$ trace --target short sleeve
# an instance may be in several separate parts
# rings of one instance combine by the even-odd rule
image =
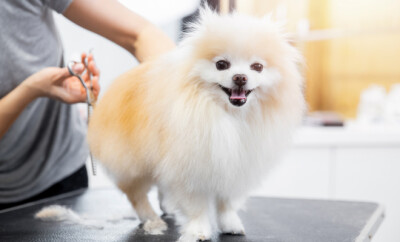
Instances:
[[[42,0],[45,5],[52,9],[61,14],[65,13],[64,12],[72,2],[74,0]]]

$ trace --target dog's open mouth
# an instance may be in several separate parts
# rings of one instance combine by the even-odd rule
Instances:
[[[246,103],[247,99],[247,96],[253,91],[251,90],[247,90],[241,87],[233,88],[234,89],[227,88],[221,85],[219,85],[223,91],[227,94],[232,105],[239,106],[241,106]]]

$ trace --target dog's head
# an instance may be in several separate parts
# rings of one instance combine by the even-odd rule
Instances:
[[[275,23],[268,17],[259,19],[255,17],[233,14],[221,16],[206,8],[201,11],[199,22],[194,24],[186,39],[182,42],[182,46],[188,49],[192,56],[190,75],[204,84],[203,86],[218,103],[232,107],[240,107],[252,105],[250,101],[264,99],[270,92],[276,92],[277,85],[292,72],[297,72],[295,65],[298,55],[296,50],[289,44],[281,30],[281,25]]]

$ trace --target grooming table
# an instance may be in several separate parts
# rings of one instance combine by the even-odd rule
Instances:
[[[172,218],[164,218],[168,224],[169,228],[164,235],[146,235],[139,226],[139,221],[135,217],[130,205],[125,196],[118,191],[113,189],[96,190],[86,189],[6,210],[0,213],[0,241],[28,241],[32,242],[57,241],[142,241],[148,242],[159,241],[176,241],[178,237],[178,230]],[[253,197],[248,200],[246,211],[239,212],[246,230],[246,236],[220,235],[218,241],[223,242],[242,242],[247,241],[256,242],[260,241],[271,242],[292,242],[369,241],[379,226],[383,218],[384,214],[382,207],[374,203],[319,200]],[[54,204],[64,205],[80,214],[85,214],[87,218],[99,221],[103,224],[103,229],[88,227],[82,225],[56,221],[51,222],[34,219],[34,214],[45,206]],[[130,215],[126,217],[118,219],[118,215]]]

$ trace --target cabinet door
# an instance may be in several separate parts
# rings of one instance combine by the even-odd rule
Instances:
[[[294,148],[289,151],[277,165],[266,177],[263,186],[256,191],[253,195],[270,196],[290,197],[313,198],[328,198],[329,193],[330,175],[329,169],[331,156],[329,148],[321,148],[317,149],[313,148]]]
[[[373,241],[375,242],[396,241],[400,241],[400,152],[400,148],[396,147],[369,147],[367,148],[343,148],[337,150],[336,161],[336,167],[335,198],[378,202],[385,206],[385,210],[386,216]]]

